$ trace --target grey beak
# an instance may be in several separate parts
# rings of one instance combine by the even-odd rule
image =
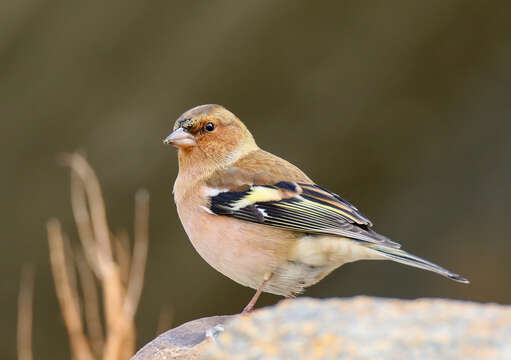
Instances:
[[[182,128],[180,127],[174,131],[163,140],[163,143],[167,145],[173,145],[177,147],[184,147],[195,146],[196,142],[194,136],[186,131]]]

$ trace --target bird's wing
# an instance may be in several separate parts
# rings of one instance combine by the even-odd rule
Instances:
[[[371,221],[354,206],[339,196],[313,183],[307,178],[300,182],[301,175],[295,173],[290,181],[282,179],[278,181],[272,180],[274,171],[270,168],[267,169],[265,182],[250,181],[251,177],[259,176],[260,180],[265,177],[260,174],[265,171],[259,165],[256,172],[245,166],[241,168],[235,166],[230,169],[224,170],[211,181],[208,194],[208,205],[211,212],[218,215],[229,216],[242,220],[299,232],[315,234],[330,234],[344,236],[355,240],[398,248],[400,245],[373,231]],[[279,177],[283,175],[277,171]]]

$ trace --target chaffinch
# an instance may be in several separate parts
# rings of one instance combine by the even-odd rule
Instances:
[[[335,269],[346,263],[364,259],[391,260],[434,272],[462,283],[469,283],[466,279],[435,264],[401,250],[399,244],[373,231],[371,221],[353,205],[336,194],[316,184],[296,166],[259,148],[246,126],[231,112],[219,105],[202,105],[187,111],[177,119],[172,132],[163,142],[178,147],[179,172],[173,188],[173,192],[180,220],[195,249],[211,266],[234,281],[257,290],[243,312],[251,311],[262,291],[291,298],[319,281]]]

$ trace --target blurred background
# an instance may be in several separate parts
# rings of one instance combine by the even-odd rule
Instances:
[[[111,228],[132,230],[134,192],[144,186],[151,194],[150,241],[146,280],[137,317],[138,347],[153,338],[161,308],[170,307],[174,326],[198,317],[239,312],[254,293],[217,273],[194,251],[179,223],[170,190],[178,171],[175,150],[160,143],[180,113],[199,104],[218,102],[237,114],[253,132],[260,146],[297,164],[318,183],[350,200],[374,221],[376,230],[403,244],[406,249],[468,277],[472,283],[466,287],[433,274],[387,262],[360,262],[346,265],[306,292],[309,297],[342,297],[362,294],[399,298],[442,297],[488,302],[511,303],[509,252],[511,247],[508,230],[511,175],[511,42],[510,1],[452,1],[340,2],[248,1],[187,2],[118,0],[108,1],[5,0],[0,3],[0,95],[2,190],[0,259],[0,353],[8,358],[15,358],[16,303],[22,262],[36,264],[34,311],[34,352],[37,359],[69,359],[69,350],[50,271],[45,224],[49,217],[58,217],[73,241],[77,241],[69,201],[69,171],[56,163],[58,153],[82,150],[101,179]],[[264,294],[258,306],[274,304],[280,298]]]

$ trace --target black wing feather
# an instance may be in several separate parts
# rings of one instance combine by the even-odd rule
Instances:
[[[214,214],[231,216],[238,219],[294,231],[316,234],[328,234],[344,236],[359,241],[379,244],[396,248],[400,245],[373,231],[371,221],[354,206],[336,194],[316,185],[287,182],[279,182],[273,185],[255,185],[244,191],[234,192],[226,191],[210,198],[210,209]]]

